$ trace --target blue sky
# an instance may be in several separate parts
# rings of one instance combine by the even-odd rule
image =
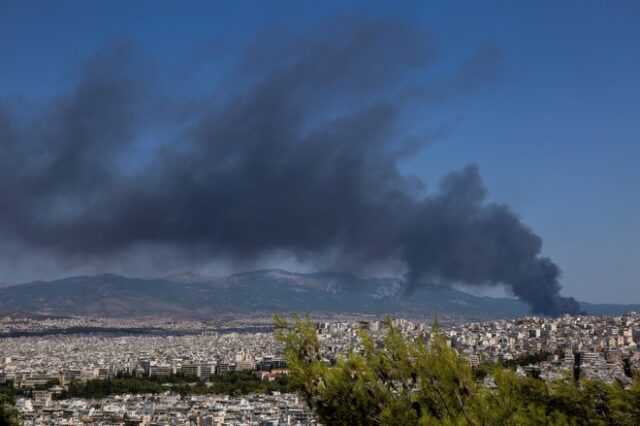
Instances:
[[[640,24],[640,1],[561,1],[511,2],[507,1],[371,2],[230,1],[226,2],[115,1],[5,1],[0,1],[0,96],[12,103],[30,105],[65,91],[81,63],[103,47],[116,43],[133,43],[154,58],[154,66],[175,81],[175,90],[197,93],[219,78],[239,49],[258,34],[283,28],[299,31],[334,15],[366,18],[391,15],[432,32],[442,49],[451,49],[453,59],[478,43],[492,42],[504,51],[496,79],[481,90],[445,106],[437,113],[453,125],[449,135],[403,163],[403,169],[432,184],[447,172],[476,162],[494,200],[508,205],[545,240],[543,251],[563,269],[563,293],[584,301],[640,303]]]

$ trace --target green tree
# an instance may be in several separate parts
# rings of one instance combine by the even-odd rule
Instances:
[[[21,414],[11,405],[15,402],[12,394],[0,393],[0,426],[17,426],[22,424],[21,419]]]
[[[640,425],[640,378],[636,377],[632,385],[628,388],[623,387],[620,383],[616,382],[612,386],[610,398],[610,402],[611,416],[615,424],[624,425]]]
[[[330,425],[526,425],[640,425],[640,378],[627,388],[620,382],[609,384],[589,381],[574,382],[571,373],[563,380],[548,382],[530,377],[519,377],[511,370],[502,366],[484,367],[480,376],[448,345],[435,324],[428,345],[422,337],[414,340],[403,337],[388,318],[385,322],[387,332],[381,342],[375,342],[371,335],[361,329],[360,336],[361,348],[349,352],[332,364],[323,359],[320,343],[314,326],[309,317],[294,316],[292,323],[279,316],[275,318],[276,337],[284,345],[284,353],[291,372],[290,383],[316,412],[323,424]],[[484,385],[478,380],[486,378],[493,380],[494,384]]]
[[[291,381],[300,391],[310,407],[316,410],[322,422],[326,424],[355,425],[381,424],[386,425],[449,424],[481,424],[479,419],[473,417],[480,411],[475,407],[479,404],[477,388],[473,372],[467,363],[456,355],[440,334],[434,333],[430,346],[426,346],[423,340],[412,341],[405,339],[389,320],[385,321],[388,332],[382,343],[382,348],[378,348],[370,335],[364,331],[359,332],[363,348],[361,352],[352,351],[333,365],[329,365],[322,358],[316,332],[309,318],[296,317],[290,326],[282,317],[276,317],[276,336],[284,345],[285,356],[291,372]]]

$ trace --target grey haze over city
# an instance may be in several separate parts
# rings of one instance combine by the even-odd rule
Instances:
[[[225,64],[224,70],[198,89],[197,96],[179,94],[172,90],[172,79],[195,72],[199,57],[170,74],[158,71],[158,59],[130,39],[106,43],[79,64],[63,90],[42,107],[0,98],[0,278],[12,284],[27,280],[60,278],[75,273],[125,272],[135,276],[157,276],[176,271],[240,271],[264,266],[403,278],[405,295],[422,286],[432,284],[502,289],[528,303],[534,312],[547,314],[578,313],[578,303],[562,291],[560,267],[543,253],[543,240],[509,205],[509,199],[490,201],[480,166],[472,163],[443,175],[439,182],[429,182],[403,168],[403,164],[456,131],[456,122],[441,118],[437,111],[499,85],[505,61],[509,60],[499,40],[474,41],[463,55],[450,55],[437,36],[403,19],[331,17],[295,32],[271,31],[249,38]]]

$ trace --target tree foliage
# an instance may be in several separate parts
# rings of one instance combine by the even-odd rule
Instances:
[[[428,344],[422,339],[413,340],[403,337],[390,320],[386,321],[387,334],[379,343],[363,329],[360,333],[361,349],[351,351],[333,364],[324,360],[315,328],[310,319],[295,316],[291,323],[278,316],[275,321],[277,339],[284,345],[284,353],[291,372],[291,383],[317,413],[322,423],[328,425],[526,425],[640,425],[640,379],[626,389],[619,381],[610,385],[604,383],[585,381],[577,383],[570,376],[566,380],[547,382],[530,377],[519,377],[512,370],[499,366],[491,367],[488,373],[496,384],[488,386],[480,382],[467,362],[458,356],[435,326]]]
[[[15,402],[15,396],[13,390],[9,389],[2,388],[0,391],[0,426],[18,426],[22,424],[21,419],[20,413],[12,406]]]
[[[114,378],[104,380],[98,379],[83,381],[75,381],[69,384],[68,389],[62,394],[61,398],[81,397],[86,398],[102,398],[110,395],[125,394],[142,394],[146,393],[157,394],[170,390],[184,395],[192,394],[244,395],[252,393],[267,393],[275,391],[286,392],[293,391],[288,382],[287,377],[281,377],[272,382],[263,381],[254,376],[252,371],[236,371],[210,377],[210,382],[206,384],[198,378],[179,375],[171,375],[159,377],[138,377],[130,375],[120,375]]]

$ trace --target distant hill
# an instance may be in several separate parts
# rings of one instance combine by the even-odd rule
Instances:
[[[150,317],[182,319],[208,319],[231,314],[268,314],[277,312],[368,314],[446,315],[473,318],[515,317],[530,314],[527,305],[517,299],[478,297],[447,286],[427,286],[411,294],[405,294],[400,280],[391,278],[363,279],[344,274],[332,273],[297,274],[279,270],[260,270],[216,278],[190,273],[182,273],[154,279],[130,278],[112,274],[103,274],[92,276],[79,276],[53,281],[38,281],[0,288],[0,313],[25,312],[42,315],[55,315],[130,318]],[[601,305],[582,303],[583,309],[596,315],[615,314],[640,309],[640,305]]]

